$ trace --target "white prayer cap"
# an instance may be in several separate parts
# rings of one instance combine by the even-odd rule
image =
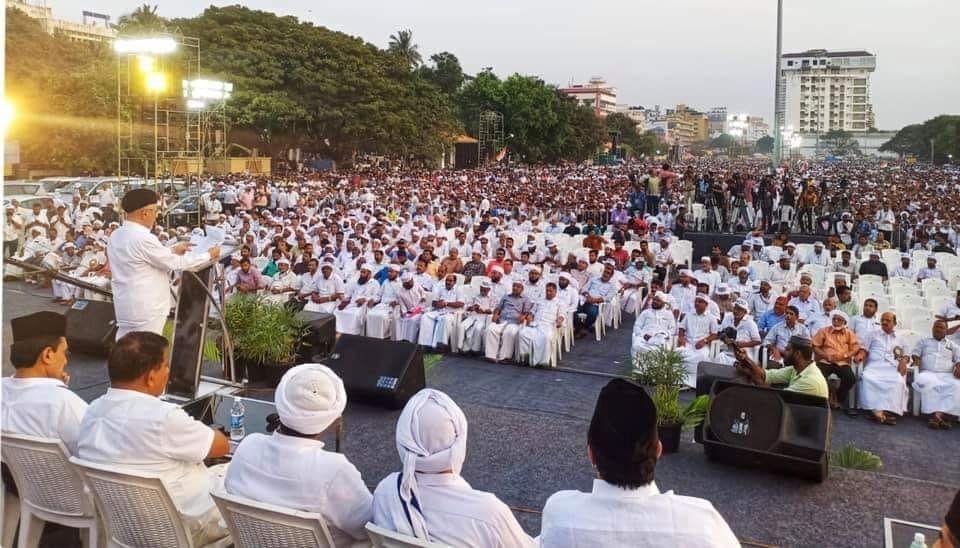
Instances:
[[[734,308],[738,307],[746,311],[749,311],[749,306],[745,299],[739,298],[734,302]]]
[[[389,267],[391,271],[400,272],[402,271],[402,269],[399,265],[395,264],[390,264]]]
[[[708,256],[702,256],[700,260],[702,262],[711,262],[711,258]]]
[[[359,268],[359,270],[365,270],[369,272],[372,272],[372,270],[370,266],[368,264],[364,263]]]
[[[406,272],[403,272],[400,278],[403,282],[411,281],[415,278],[414,277],[412,273],[408,271],[404,271]]]
[[[901,253],[901,258],[904,259],[911,259],[911,255],[907,253]]]
[[[402,463],[402,480],[398,490],[404,506],[408,509],[409,522],[412,526],[412,534],[420,538],[429,538],[426,521],[412,501],[418,494],[416,472],[439,473],[451,471],[457,476],[461,472],[466,453],[467,439],[467,423],[465,415],[453,400],[443,392],[428,388],[420,391],[409,400],[397,421],[396,444]]]
[[[545,245],[548,247],[552,247],[556,245],[556,243],[551,239],[546,239],[545,241]]]
[[[731,292],[729,285],[721,283],[716,287],[716,291],[715,291],[717,295],[729,295]]]
[[[560,272],[558,275],[558,279],[565,279],[569,281],[572,281],[572,277],[566,272]]]
[[[697,293],[694,298],[694,300],[700,300],[706,303],[709,303],[709,297],[705,294],[701,293]]]
[[[489,280],[485,280],[480,283],[480,288],[483,289],[490,289],[492,288],[492,284]]]
[[[814,247],[823,247],[824,245],[822,241],[817,241],[814,243]]]
[[[280,264],[285,264],[289,266],[290,265],[290,261],[286,258],[285,257],[281,257],[280,259],[276,261],[276,263],[279,267]]]
[[[691,270],[687,269],[681,269],[680,271],[680,275],[683,276],[689,276],[687,277],[693,276],[693,274]]]
[[[786,242],[788,243],[784,244],[784,247],[790,247],[795,248],[796,246],[796,244],[792,242]]]
[[[738,274],[742,272],[745,273],[749,273],[749,268],[744,266],[742,266],[738,268],[737,271]]]
[[[303,434],[317,434],[324,431],[342,414],[346,404],[347,396],[342,380],[327,366],[319,364],[304,364],[293,367],[283,375],[275,393],[275,403],[282,424]]]
[[[238,252],[236,252],[230,255],[231,260],[241,261],[242,255]]]
[[[202,228],[196,227],[191,232],[192,235],[204,236],[204,232]]]
[[[534,271],[538,273],[538,274],[542,273],[542,271],[540,267],[536,266],[532,266],[531,268],[530,266],[529,272],[533,272]]]
[[[868,255],[872,257],[875,256],[879,258],[881,255],[880,251],[876,250],[872,250]]]
[[[844,312],[838,309],[834,309],[830,314],[831,321],[835,316],[840,316],[843,320],[845,324],[849,323],[849,316]]]
[[[657,291],[654,295],[654,299],[658,300],[665,303],[668,301],[669,297],[667,294],[661,291]]]
[[[498,265],[496,265],[491,269],[491,273],[495,271],[501,273],[499,274],[504,274],[504,271],[502,267]]]
[[[74,249],[76,248],[75,244],[71,242],[68,242],[63,245],[64,250],[65,249]]]

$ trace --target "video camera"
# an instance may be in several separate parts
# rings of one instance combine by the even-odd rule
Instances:
[[[727,327],[718,333],[719,338],[724,344],[733,349],[735,349],[736,344],[737,332],[735,328],[731,327]]]

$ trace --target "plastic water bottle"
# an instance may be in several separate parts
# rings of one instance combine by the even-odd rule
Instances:
[[[927,545],[924,534],[919,532],[914,534],[914,539],[909,548],[927,548]]]
[[[240,398],[235,398],[230,413],[230,437],[231,441],[239,442],[241,440],[245,437],[245,429],[244,425],[245,413],[245,408]]]

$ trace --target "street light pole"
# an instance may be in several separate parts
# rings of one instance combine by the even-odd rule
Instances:
[[[934,139],[930,139],[930,159],[932,165],[934,162]]]
[[[775,89],[774,112],[774,136],[775,140],[774,149],[774,159],[778,164],[782,157],[782,149],[783,145],[781,133],[781,124],[780,97],[782,90],[780,67],[782,52],[782,14],[783,0],[777,0],[777,31],[775,73]]]

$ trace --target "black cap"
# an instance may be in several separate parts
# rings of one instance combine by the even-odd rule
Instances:
[[[789,339],[789,343],[792,347],[797,349],[806,348],[811,348],[812,344],[811,339],[798,335],[794,335]]]
[[[50,311],[43,311],[12,319],[11,323],[13,342],[16,342],[33,338],[45,336],[65,336],[66,328],[66,321],[64,315]]]
[[[128,191],[121,200],[121,205],[124,211],[128,213],[132,212],[149,205],[153,204],[157,204],[159,200],[157,194],[152,190],[145,188],[139,188]]]
[[[623,379],[613,379],[601,390],[588,431],[588,442],[595,451],[611,456],[634,457],[637,447],[648,443],[657,437],[657,412],[652,400],[642,387]]]

